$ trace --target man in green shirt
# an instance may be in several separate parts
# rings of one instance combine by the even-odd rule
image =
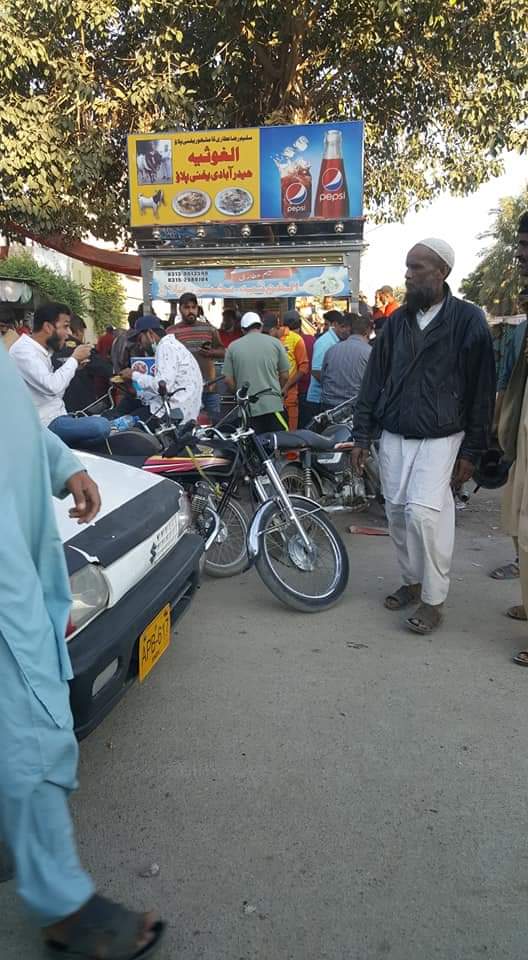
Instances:
[[[253,395],[269,389],[251,405],[251,424],[257,433],[287,429],[287,418],[284,410],[283,389],[289,378],[289,363],[287,353],[280,341],[272,337],[262,335],[262,321],[257,313],[247,312],[241,319],[242,338],[229,345],[225,355],[223,371],[228,389],[234,393],[245,382],[249,383],[249,394]]]

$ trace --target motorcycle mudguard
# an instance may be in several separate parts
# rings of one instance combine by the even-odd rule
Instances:
[[[272,501],[268,500],[259,507],[255,513],[248,527],[246,542],[247,542],[247,551],[250,565],[252,566],[260,550],[259,535],[263,516]]]

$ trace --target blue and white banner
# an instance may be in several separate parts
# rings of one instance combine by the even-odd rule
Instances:
[[[245,298],[260,298],[314,296],[349,296],[350,284],[346,267],[338,265],[281,266],[267,266],[236,268],[158,269],[154,271],[151,290],[152,299],[171,300],[177,299],[185,292],[193,292],[198,297]]]

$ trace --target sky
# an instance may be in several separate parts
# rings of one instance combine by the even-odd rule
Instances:
[[[503,176],[489,180],[474,193],[466,197],[455,197],[447,193],[441,195],[429,205],[409,214],[403,223],[376,225],[365,224],[365,241],[369,246],[362,258],[360,287],[368,296],[369,302],[373,303],[375,290],[385,284],[396,286],[403,285],[405,257],[409,249],[421,239],[434,236],[442,238],[451,244],[455,250],[456,260],[449,282],[455,295],[461,281],[478,263],[480,253],[490,241],[479,239],[479,235],[487,230],[493,218],[490,212],[497,204],[501,197],[518,194],[528,182],[528,157],[508,153],[505,158],[505,172]]]

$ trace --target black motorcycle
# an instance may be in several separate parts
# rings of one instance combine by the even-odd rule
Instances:
[[[303,496],[289,496],[275,465],[278,451],[312,449],[321,452],[333,449],[333,441],[307,430],[257,435],[250,425],[250,407],[266,390],[250,397],[248,383],[238,390],[234,410],[216,426],[198,426],[194,421],[184,424],[170,405],[171,396],[162,381],[159,385],[160,405],[155,418],[138,424],[132,429],[110,435],[100,452],[155,474],[178,481],[189,495],[195,528],[206,541],[205,571],[214,576],[233,576],[254,563],[262,579],[274,595],[289,607],[306,612],[315,612],[328,608],[338,600],[347,586],[349,575],[348,555],[344,543],[318,504]],[[253,515],[250,521],[241,505],[248,487]]]
[[[377,447],[374,443],[370,449],[364,472],[360,474],[352,468],[351,451],[354,444],[353,421],[353,410],[354,398],[314,417],[308,425],[309,429],[331,441],[332,447],[328,450],[305,449],[300,451],[286,453],[281,459],[280,474],[282,482],[290,494],[300,494],[318,501],[327,512],[350,511],[366,510],[373,501],[383,503],[380,480],[379,461]]]
[[[303,496],[289,496],[275,467],[276,451],[298,449],[329,450],[332,442],[310,431],[282,432],[259,435],[249,426],[251,405],[267,390],[249,397],[249,385],[245,384],[236,392],[236,409],[215,427],[198,427],[194,424],[182,425],[175,440],[160,457],[150,459],[151,465],[165,476],[170,476],[173,467],[181,484],[194,486],[193,505],[197,495],[212,502],[220,518],[221,528],[207,556],[206,564],[211,573],[210,565],[227,566],[222,561],[226,550],[231,572],[233,565],[233,507],[240,516],[239,502],[243,497],[247,484],[255,512],[245,532],[244,556],[235,559],[238,568],[253,563],[268,588],[286,605],[305,612],[315,612],[329,607],[339,599],[347,585],[349,574],[348,556],[343,541],[318,504]]]

